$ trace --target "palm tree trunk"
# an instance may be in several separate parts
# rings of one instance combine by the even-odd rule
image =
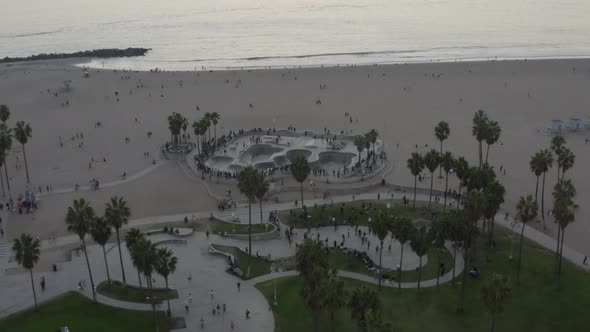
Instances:
[[[401,247],[400,264],[400,268],[398,272],[398,288],[401,289],[402,270],[403,264],[403,257],[404,245],[402,242]]]
[[[443,212],[446,212],[447,195],[448,187],[448,173],[446,173],[445,187],[444,198],[444,203]]]
[[[564,241],[565,228],[564,228],[561,233],[561,239],[559,255],[558,274],[558,280],[557,278],[558,285],[559,287],[560,283],[560,281],[562,262],[562,257]]]
[[[110,285],[111,281],[109,270],[106,254],[105,246],[102,246],[103,251],[103,255],[105,263],[106,270],[108,283],[109,283]]]
[[[545,178],[545,172],[543,172],[542,192],[541,208],[541,212],[543,221],[543,226],[545,230],[546,228],[546,226],[544,212],[544,196]]]
[[[517,283],[521,282],[520,281],[519,277],[520,273],[522,257],[523,241],[523,235],[525,226],[524,222],[523,224],[520,237],[519,252],[519,257],[517,271]]]
[[[376,160],[375,147],[375,143],[373,143],[373,164],[376,164]]]
[[[96,295],[94,283],[90,265],[87,253],[87,250],[84,238],[82,236],[81,241],[82,239],[83,248],[87,264],[88,271],[91,284],[92,291],[93,297],[93,299],[96,303]]]
[[[434,174],[435,173],[431,172],[431,184],[430,188],[429,203],[429,208],[431,207],[431,203],[433,188],[433,182]]]
[[[137,270],[139,285],[140,289],[143,289],[141,279],[140,272],[138,268]]]
[[[199,139],[199,135],[194,135],[196,136],[197,146],[199,156],[201,155],[200,148]]]
[[[482,141],[478,141],[479,143],[479,166],[481,169],[482,165]]]
[[[171,311],[170,306],[170,301],[168,298],[167,303],[167,308],[168,306],[167,314],[169,315]],[[165,276],[165,281],[166,289],[169,289],[168,282],[168,278],[169,277]]]
[[[443,142],[444,141],[440,140],[440,157],[442,157],[443,153]],[[439,165],[439,178],[442,178],[442,165],[443,164]]]
[[[249,254],[250,257],[252,254],[252,250],[251,231],[252,219],[251,204],[251,200],[249,197],[248,212],[249,210],[248,231],[249,250],[248,254]]]
[[[455,283],[455,275],[456,257],[456,246],[454,242],[453,244],[453,260],[452,277],[452,285],[456,284]]]
[[[486,155],[485,160],[486,165],[488,162],[488,158],[489,154],[490,144],[488,144],[487,147]]]
[[[440,264],[441,259],[440,252],[441,251],[437,250],[437,276],[436,285],[437,289],[439,286],[440,272],[441,262]]]
[[[422,260],[422,256],[420,256],[419,258],[419,262],[418,279],[418,289],[420,289],[421,281],[421,274]]]
[[[335,332],[335,312],[333,311],[331,311],[331,331],[334,332]]]
[[[37,301],[35,288],[34,283],[34,281],[32,269],[29,269],[30,274],[31,284],[33,292],[34,300],[34,305],[36,309],[37,307]]]
[[[259,203],[260,205],[260,224],[261,224],[265,223],[263,221],[263,208],[262,210],[263,202],[261,198]]]
[[[146,275],[147,281],[147,283],[150,290],[150,297],[152,305],[153,315],[154,319],[155,331],[158,332],[159,330],[156,311],[156,302],[154,297],[152,281],[151,280],[151,275],[147,276]]]
[[[558,225],[557,244],[556,250],[555,253],[555,260],[556,262],[555,269],[556,274],[558,270],[559,260],[559,252],[560,246],[561,232],[561,228],[559,224]]]
[[[467,257],[467,253],[468,251],[466,246],[464,246],[464,258],[463,256],[464,263],[462,281],[459,306],[457,311],[461,313],[464,311],[464,304],[465,286],[467,279],[467,261],[468,263]]]
[[[496,319],[495,321],[494,317],[491,321],[491,332],[495,332]]]
[[[6,182],[8,193],[9,193],[9,197],[11,197],[10,181],[7,171],[7,165],[5,164],[4,166]]]
[[[379,262],[379,273],[380,271],[379,278],[379,288],[381,288],[382,280],[382,274],[383,276],[382,267],[382,254],[383,246],[383,242],[381,239],[380,243],[380,247]]]
[[[214,125],[214,136],[215,146],[217,146],[216,131],[216,125]]]
[[[539,180],[540,176],[537,176],[536,182],[535,195],[535,204],[537,204],[537,210],[538,208],[538,192]]]
[[[491,246],[492,240],[493,242],[494,234],[494,229],[495,221],[495,217],[492,217],[489,221],[489,226],[488,224],[489,229],[489,233],[488,246]]]
[[[301,204],[302,208],[304,206],[303,193],[303,182],[301,182],[300,185],[301,202]]]
[[[457,209],[459,208],[461,196],[462,187],[460,184],[459,187],[457,201]]]
[[[413,204],[413,208],[415,208],[416,197],[417,181],[417,176],[415,176],[414,191]]]
[[[0,165],[0,181],[2,188],[2,196],[5,197],[5,194],[4,181],[3,177],[1,173],[1,167],[6,165]]]
[[[122,272],[123,284],[126,285],[126,281],[125,272],[122,259],[122,256],[120,243],[119,230],[120,229],[116,228],[116,234],[117,238],[118,250],[120,258],[121,270]]]

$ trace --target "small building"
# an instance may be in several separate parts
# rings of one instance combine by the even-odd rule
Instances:
[[[568,128],[571,130],[579,130],[583,129],[583,124],[581,119],[579,118],[572,118],[574,117],[570,118]]]
[[[551,130],[556,133],[560,133],[563,131],[564,123],[562,120],[554,119],[552,122]]]

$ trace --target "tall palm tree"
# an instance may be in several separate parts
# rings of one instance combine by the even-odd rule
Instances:
[[[462,188],[467,184],[469,177],[469,171],[470,167],[468,163],[464,157],[460,157],[455,160],[453,169],[454,169],[455,174],[459,181],[458,195],[457,200],[457,207],[459,209],[462,192]]]
[[[11,146],[10,133],[10,129],[5,125],[10,116],[10,111],[7,105],[2,104],[0,107],[0,119],[1,123],[0,130],[0,171],[2,166],[5,166],[6,158],[7,153]],[[10,195],[9,180],[7,174],[6,166],[5,168],[6,178],[8,190]],[[3,196],[5,195],[4,190],[4,186],[1,173],[0,175],[0,181],[2,181]],[[8,139],[10,141],[5,141]]]
[[[319,316],[322,309],[326,304],[327,292],[329,288],[326,284],[329,278],[328,268],[328,259],[326,251],[320,241],[306,239],[301,246],[298,247],[296,254],[296,268],[300,273],[300,277],[302,281],[302,287],[301,294],[306,305],[312,312],[314,331],[318,332]]]
[[[542,155],[541,162],[541,169],[543,172],[541,200],[541,213],[543,221],[544,228],[546,228],[545,219],[544,200],[544,196],[545,190],[544,192],[545,184],[545,179],[547,171],[552,167],[554,159],[552,154],[550,150],[546,149],[540,151],[541,155]]]
[[[450,133],[450,128],[448,123],[444,121],[440,121],[436,126],[434,132],[435,130],[435,136],[440,143],[440,150],[439,152],[442,157],[443,154],[443,142],[449,137]],[[441,166],[439,173],[439,177],[442,177],[442,168]]]
[[[269,184],[265,179],[264,174],[257,172],[257,176],[256,183],[257,184],[256,189],[255,195],[259,202],[260,210],[260,223],[262,224],[264,223],[263,218],[263,210],[262,208],[264,199],[267,194],[269,190]]]
[[[165,280],[165,285],[167,289],[169,289],[168,280],[169,275],[174,273],[176,270],[176,266],[178,261],[177,257],[173,256],[173,252],[167,248],[158,248],[156,252],[156,262],[154,267],[156,272],[162,276]],[[167,314],[170,315],[170,302],[168,299],[167,304],[168,308],[167,310]]]
[[[248,225],[249,256],[253,255],[252,254],[251,233],[251,221],[252,217],[251,206],[255,199],[258,190],[259,184],[258,185],[259,177],[258,172],[250,165],[248,165],[239,173],[238,178],[238,187],[240,192],[245,195],[248,199],[248,208],[249,214]],[[248,262],[249,265],[249,259]]]
[[[122,256],[120,238],[120,231],[123,226],[127,224],[131,213],[126,201],[121,197],[117,196],[113,196],[107,204],[105,209],[104,216],[107,223],[115,229],[117,240],[117,246],[120,259],[121,270],[122,274],[123,282],[126,286],[126,279]]]
[[[337,276],[337,271],[333,270],[330,270],[328,276],[327,283],[326,281],[325,307],[329,309],[330,313],[331,327],[331,331],[335,332],[335,312],[347,304],[347,299],[348,297],[346,289],[344,287],[344,282],[340,280]]]
[[[419,153],[415,152],[413,152],[407,162],[407,166],[414,177],[414,189],[413,204],[413,208],[415,208],[416,197],[417,183],[417,179],[421,172],[424,167],[424,162],[422,157]]]
[[[325,249],[321,241],[318,241],[309,239],[305,239],[301,245],[297,249],[295,257],[296,265],[296,269],[300,274],[301,278],[305,279],[314,272],[312,271],[317,267],[328,267],[328,257]]]
[[[203,118],[205,124],[208,132],[208,141],[210,142],[211,139],[210,134],[210,129],[212,122],[212,113],[208,112],[206,112]]]
[[[485,200],[484,204],[483,213],[484,219],[487,219],[489,223],[489,234],[488,243],[491,247],[493,240],[494,235],[495,217],[504,201],[504,198],[506,191],[503,185],[497,180],[492,180],[484,189],[484,196]]]
[[[131,256],[135,266],[139,269],[146,279],[146,283],[150,291],[150,301],[152,306],[155,328],[157,332],[159,329],[156,312],[156,306],[157,302],[154,296],[153,289],[152,276],[158,259],[155,245],[151,243],[151,241],[145,238],[142,238],[134,244],[131,251],[132,255]]]
[[[111,227],[104,218],[97,217],[92,220],[90,227],[90,233],[93,240],[102,247],[104,261],[107,275],[107,279],[110,284],[111,281],[107,259],[105,246],[109,239],[111,235]]]
[[[0,126],[0,148],[5,158],[12,145],[12,129],[8,128],[3,122]],[[8,175],[6,162],[4,162],[4,167],[7,190],[11,197],[10,180]]]
[[[200,124],[199,122],[195,121],[194,121],[192,125],[193,131],[196,138],[197,144],[196,142],[198,154],[201,155],[201,147],[199,141],[199,136],[201,135]]]
[[[482,110],[478,110],[475,114],[473,120],[472,134],[476,139],[478,143],[479,147],[479,167],[483,166],[483,158],[482,143],[488,135],[488,128],[489,120],[486,113]]]
[[[6,124],[6,123],[10,116],[10,110],[8,106],[4,104],[3,104],[1,105],[0,106],[0,122],[2,122],[2,124]]]
[[[444,225],[445,232],[449,239],[453,244],[453,253],[452,276],[452,284],[455,285],[456,268],[455,270],[457,255],[457,250],[458,244],[462,243],[463,237],[464,216],[460,210],[450,210],[447,214],[443,214],[442,218],[442,222]]]
[[[376,129],[372,129],[367,133],[365,135],[366,140],[372,144],[373,160],[374,165],[376,162],[375,146],[379,135],[377,130]]]
[[[40,255],[40,244],[38,239],[33,239],[31,235],[22,233],[20,238],[15,239],[12,249],[15,253],[16,259],[19,265],[28,270],[30,274],[31,284],[33,292],[35,308],[37,307],[37,301],[34,282],[33,274],[32,270],[39,259]]]
[[[214,129],[214,137],[215,145],[217,145],[216,130],[216,125],[218,124],[220,117],[220,115],[216,112],[212,112],[210,116],[210,119],[213,125]]]
[[[3,176],[1,170],[4,165],[5,165],[6,159],[6,154],[0,145],[0,182],[2,189],[2,196],[5,197],[4,176],[3,178]]]
[[[560,180],[555,186],[553,192],[554,204],[553,209],[554,217],[561,231],[560,238],[558,239],[557,262],[557,283],[559,287],[560,281],[563,249],[565,230],[569,224],[575,222],[575,210],[578,206],[574,201],[576,194],[576,190],[571,180],[569,179]]]
[[[382,269],[382,253],[383,249],[384,241],[388,234],[391,228],[391,223],[389,219],[384,215],[380,215],[374,219],[370,225],[372,232],[376,235],[380,242],[379,253],[379,288],[381,288],[383,272]]]
[[[306,180],[310,173],[311,169],[307,160],[304,155],[297,155],[293,161],[290,167],[292,175],[295,179],[300,185],[301,203],[302,207],[304,206],[303,193],[303,182]]]
[[[381,311],[381,304],[376,292],[363,285],[354,290],[349,301],[349,306],[352,318],[357,322],[358,331],[362,332],[369,331],[368,321],[370,315]]]
[[[494,273],[493,273],[491,278],[480,288],[480,295],[481,299],[491,318],[491,332],[495,332],[495,327],[498,316],[502,314],[504,310],[504,302],[511,296],[511,289],[509,285],[509,280],[507,277]]]
[[[535,218],[537,214],[537,203],[530,194],[525,197],[527,198],[521,196],[516,207],[517,209],[517,216],[521,223],[522,223],[522,227],[520,236],[519,251],[519,256],[517,272],[517,283],[521,281],[519,280],[521,266],[522,256],[523,241],[524,229],[527,223]]]
[[[72,206],[68,207],[65,221],[67,225],[67,230],[79,236],[82,243],[82,249],[85,255],[92,291],[94,301],[96,301],[96,296],[93,278],[86,247],[85,238],[89,231],[91,224],[95,217],[94,209],[82,197],[78,200],[74,200]]]
[[[186,133],[188,126],[188,120],[187,118],[183,118],[182,124],[182,128],[184,139],[185,144],[187,142],[186,137],[187,137]]]
[[[172,144],[176,145],[180,143],[180,133],[184,123],[185,123],[185,118],[181,114],[174,112],[172,114],[168,116],[168,121],[169,129],[171,133]]]
[[[575,156],[571,150],[566,147],[563,147],[559,152],[557,155],[557,162],[558,166],[561,170],[561,179],[565,179],[564,178],[566,171],[572,168],[575,162]]]
[[[533,155],[530,160],[529,164],[531,171],[536,177],[535,198],[535,203],[539,202],[538,201],[538,193],[539,181],[540,177],[543,173],[543,163],[544,165],[542,150]]]
[[[23,158],[25,163],[25,167],[27,180],[27,184],[30,184],[30,180],[29,176],[27,160],[26,155],[25,146],[28,141],[28,139],[32,137],[32,130],[29,124],[28,124],[23,121],[18,121],[14,130],[14,135],[17,140],[21,143],[23,150]]]
[[[429,207],[430,209],[432,198],[434,173],[438,167],[440,163],[440,156],[438,152],[434,149],[433,149],[426,153],[424,157],[424,166],[429,170],[431,177],[430,191],[429,200]]]
[[[489,121],[486,133],[485,141],[487,145],[486,155],[485,159],[485,163],[488,163],[488,158],[489,154],[490,146],[497,143],[500,137],[502,130],[497,121]]]
[[[361,135],[357,135],[359,136],[355,136],[353,140],[353,143],[357,149],[359,155],[358,156],[358,163],[359,167],[362,167],[361,163],[361,159],[362,151],[364,150],[365,146],[365,137]]]
[[[371,144],[370,140],[366,137],[365,137],[364,141],[366,152],[367,150],[366,157],[366,165],[367,169],[369,167],[370,157],[370,150]]]
[[[145,238],[145,236],[139,229],[135,228],[130,228],[127,232],[125,236],[125,240],[126,246],[131,257],[132,255],[133,257],[133,252],[132,250],[136,243]],[[135,265],[137,271],[138,281],[140,289],[142,288],[142,284],[139,267],[138,266],[134,264],[134,267]]]
[[[410,246],[415,253],[419,258],[418,281],[418,289],[420,289],[421,279],[422,258],[427,253],[430,248],[432,244],[433,238],[433,234],[431,231],[427,230],[425,226],[422,226],[414,231],[410,240]]]
[[[437,255],[437,264],[436,266],[440,267],[441,265],[440,260],[441,262],[441,251],[445,251],[445,241],[448,233],[447,224],[444,220],[437,219],[431,222],[429,231],[431,232],[432,240],[432,247],[436,249]],[[441,273],[439,268],[437,272],[436,286],[439,287],[439,281]]]
[[[456,163],[455,159],[452,153],[448,151],[442,155],[440,162],[441,166],[441,169],[443,169],[445,173],[445,181],[444,200],[444,204],[443,211],[445,211],[446,213],[447,203],[448,182],[449,174],[454,167]]]
[[[551,150],[552,150],[555,155],[559,155],[564,146],[565,146],[566,142],[565,138],[560,134],[557,134],[552,137],[550,145]],[[557,181],[559,181],[560,177],[560,167],[558,167],[557,170]]]
[[[477,221],[481,218],[484,205],[485,197],[483,193],[479,191],[474,190],[467,193],[469,194],[464,199],[461,221],[458,225],[458,229],[460,236],[463,249],[463,273],[461,286],[460,299],[457,311],[462,313],[464,310],[465,286],[467,281],[467,267],[469,260],[468,256],[472,247],[477,238]]]
[[[403,265],[403,261],[404,245],[412,239],[413,233],[415,229],[410,219],[404,217],[400,217],[395,220],[392,224],[392,228],[391,230],[392,234],[397,240],[400,244],[401,248],[399,269],[398,272],[398,288],[402,289],[401,288],[402,273]]]

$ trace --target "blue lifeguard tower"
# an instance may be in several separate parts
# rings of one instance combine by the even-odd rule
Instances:
[[[551,131],[555,133],[560,133],[563,131],[564,123],[562,120],[554,119],[556,120],[552,120],[552,122]]]
[[[572,117],[572,118],[569,119],[569,122],[568,129],[576,131],[583,129],[583,124],[581,119]]]
[[[68,80],[64,81],[64,87],[69,90],[70,88],[71,90],[72,84],[72,80]]]

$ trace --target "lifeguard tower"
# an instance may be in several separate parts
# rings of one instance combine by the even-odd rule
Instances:
[[[561,120],[555,119],[553,120],[552,121],[552,125],[550,129],[551,132],[556,133],[560,133],[563,131],[564,127],[564,122]]]
[[[567,127],[568,127],[569,130],[578,131],[582,129],[583,129],[583,124],[581,119],[572,117],[572,118],[569,119],[569,123]]]

